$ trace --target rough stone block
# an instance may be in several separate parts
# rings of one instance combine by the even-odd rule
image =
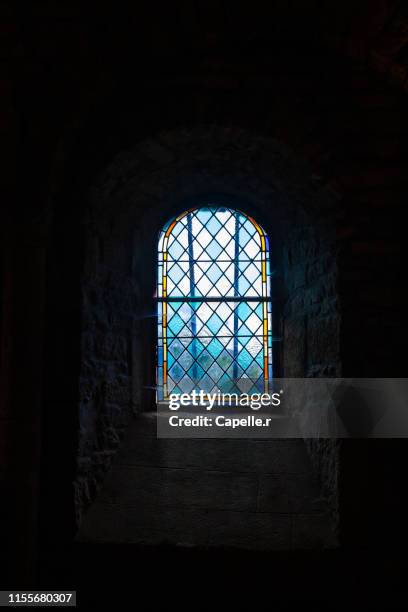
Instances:
[[[305,354],[306,346],[305,342],[306,336],[305,316],[300,316],[284,320],[284,368],[285,376],[294,377],[300,377],[304,376],[305,368]]]
[[[320,364],[333,363],[337,361],[339,356],[339,351],[338,342],[340,321],[338,316],[329,316],[313,319],[308,321],[307,334],[308,360],[309,364]]]
[[[193,509],[189,508],[165,508],[149,507],[143,508],[105,504],[100,504],[91,508],[85,517],[77,539],[83,542],[118,542],[153,544],[168,544],[192,547],[197,546],[231,547],[235,548],[259,550],[288,550],[291,545],[291,517],[287,515],[261,514],[242,512]]]
[[[304,513],[321,511],[325,506],[324,502],[319,496],[319,490],[311,474],[306,475],[286,474],[277,474],[275,475],[263,475],[260,479],[260,488],[258,506],[260,512]]]
[[[301,514],[293,516],[292,545],[293,549],[318,549],[335,547],[337,543],[337,538],[333,526],[333,522],[330,516],[326,513],[319,514]]]
[[[117,465],[142,465],[156,467],[177,467],[181,468],[192,467],[202,469],[249,473],[302,473],[310,470],[310,461],[306,452],[305,446],[302,440],[267,440],[187,439],[160,439],[127,435],[126,440],[117,458]]]
[[[204,471],[200,470],[139,467],[135,468],[122,467],[113,469],[105,483],[101,495],[101,499],[107,502],[128,505],[158,505],[178,507],[198,507],[210,509],[255,510],[258,490],[258,481],[255,475],[249,474],[236,474],[228,472]]]

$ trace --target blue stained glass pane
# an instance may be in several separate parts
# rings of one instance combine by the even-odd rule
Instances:
[[[210,208],[202,207],[202,208],[198,210],[195,214],[196,218],[204,225],[206,225],[208,221],[209,221],[213,214]]]
[[[247,279],[243,276],[241,276],[238,281],[239,293],[244,296],[250,293],[251,287],[251,286]]]
[[[198,382],[199,388],[208,393],[212,391],[214,387],[214,382],[211,377],[207,374],[205,374]]]
[[[199,340],[200,339],[194,339],[190,344],[188,347],[188,351],[196,358],[197,356],[201,354],[205,347],[204,346]]]
[[[178,360],[179,364],[183,369],[183,370],[187,370],[190,366],[193,363],[194,359],[191,354],[187,351],[184,351],[182,355],[180,356]]]
[[[238,351],[240,351],[248,345],[249,346],[250,341],[251,343],[251,338],[246,337],[242,337],[238,336],[237,339]]]
[[[170,318],[168,324],[169,331],[174,335],[177,335],[181,330],[184,326],[184,323],[178,314],[176,314]]]
[[[222,273],[219,267],[214,263],[211,266],[206,273],[207,278],[214,284],[217,282],[222,275]]]
[[[179,339],[175,339],[169,346],[169,352],[171,352],[176,358],[182,353],[184,348]]]
[[[264,381],[263,377],[258,379],[258,381],[256,381],[254,385],[249,388],[248,393],[250,395],[263,393],[264,391]]]
[[[186,217],[184,217],[175,225],[171,233],[172,237],[176,238],[180,233],[186,226]]]
[[[187,372],[189,376],[193,381],[194,382],[196,382],[204,376],[205,372],[201,366],[197,363],[194,363],[188,370]]]
[[[183,319],[184,322],[188,322],[190,321],[193,314],[193,309],[191,305],[187,303],[182,303],[178,311],[179,316]]]
[[[218,387],[222,393],[229,393],[234,386],[234,382],[231,379],[227,374],[223,374],[223,376],[219,379],[218,383]]]
[[[200,365],[206,370],[210,365],[212,361],[212,357],[211,356],[206,349],[198,356],[197,360]]]
[[[176,263],[170,266],[169,267],[168,272],[168,276],[176,285],[185,275],[185,271]]]
[[[261,321],[263,318],[263,308],[262,304],[257,304],[259,305],[255,305],[255,312],[256,314],[259,318]]]
[[[215,312],[208,320],[206,325],[210,330],[211,332],[216,333],[218,332],[222,325],[222,321]]]
[[[168,249],[169,257],[174,260],[176,260],[183,254],[184,250],[184,249],[181,245],[176,239],[169,247]]]
[[[224,348],[220,341],[215,338],[207,345],[207,349],[209,353],[210,353],[212,357],[217,358]]]
[[[238,267],[239,275],[242,276],[251,263],[251,261],[244,257],[240,257],[238,261]]]
[[[249,328],[244,324],[242,324],[239,328],[239,336],[247,336],[251,337],[253,334]]]
[[[235,381],[236,380],[242,376],[244,372],[242,368],[236,363],[234,363],[227,369],[226,374],[229,376]]]
[[[221,367],[226,371],[233,361],[233,355],[230,351],[224,350],[220,355],[217,360]]]
[[[182,389],[182,393],[188,393],[194,386],[194,384],[190,377],[186,374],[183,378],[179,383],[179,387]]]
[[[250,264],[245,271],[244,274],[247,279],[250,283],[254,283],[260,276],[260,271],[259,266],[257,266],[252,263],[250,263]]]
[[[251,239],[251,235],[248,232],[244,227],[241,227],[239,235],[239,247],[241,252],[242,250],[249,241]]]
[[[243,369],[245,371],[253,360],[251,355],[250,355],[246,349],[243,349],[243,350],[239,352],[237,360],[239,364]]]
[[[256,380],[261,374],[262,373],[262,369],[259,364],[257,364],[254,360],[247,369],[246,372],[247,376],[252,380]]]
[[[169,375],[173,381],[177,382],[181,380],[184,376],[184,372],[180,365],[177,363],[170,368],[169,369]]]
[[[209,367],[207,372],[214,382],[217,383],[224,373],[224,371],[221,367],[217,362],[218,361],[214,361],[210,367]]]
[[[263,367],[263,361],[264,357],[263,355],[263,351],[260,351],[256,357],[255,359],[258,364],[262,367]]]
[[[243,302],[238,304],[237,311],[239,318],[243,321],[251,314],[252,310],[248,304],[248,303]]]
[[[217,240],[213,239],[209,244],[206,249],[206,254],[208,255],[208,259],[210,259],[215,260],[220,254],[222,250],[221,246]]]
[[[248,339],[246,343],[246,347],[250,354],[254,357],[259,354],[259,353],[263,348],[263,338],[261,337],[253,337]]]
[[[217,233],[221,228],[222,226],[220,222],[217,218],[216,216],[213,216],[208,220],[207,225],[207,229],[213,236],[217,234]]]
[[[241,223],[241,226],[247,231],[250,236],[254,236],[256,234],[257,230],[249,219],[245,218]]]

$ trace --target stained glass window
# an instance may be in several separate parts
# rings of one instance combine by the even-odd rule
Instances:
[[[158,248],[158,309],[157,400],[166,400],[171,393],[190,393],[194,390],[209,393],[262,393],[268,391],[268,382],[272,376],[272,351],[270,269],[268,236],[256,221],[242,212],[228,208],[208,206],[189,210],[168,222],[161,232]]]

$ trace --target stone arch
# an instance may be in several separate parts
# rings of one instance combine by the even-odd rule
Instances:
[[[80,430],[79,449],[80,463],[87,470],[79,470],[76,483],[78,517],[91,500],[112,460],[126,426],[133,414],[144,410],[152,401],[155,326],[152,297],[154,292],[156,239],[163,224],[172,215],[185,209],[188,202],[215,194],[222,198],[240,200],[246,212],[253,214],[269,234],[277,271],[274,289],[281,298],[276,321],[283,338],[283,350],[280,356],[281,376],[338,376],[341,369],[338,337],[339,317],[336,289],[337,270],[335,248],[336,197],[314,177],[307,165],[295,158],[287,147],[276,141],[239,128],[203,126],[195,129],[181,129],[164,132],[119,154],[97,178],[92,186],[84,221],[86,242],[84,268],[82,280],[83,318],[80,388]],[[333,447],[326,444],[321,452],[317,443],[308,445],[324,483],[330,483],[330,495],[336,496],[334,475],[323,473],[333,467]]]

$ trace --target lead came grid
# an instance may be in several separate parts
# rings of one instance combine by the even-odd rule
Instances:
[[[185,212],[165,226],[159,242],[158,299],[158,399],[166,399],[170,393],[189,393],[195,389],[210,392],[263,392],[272,373],[272,350],[269,253],[267,237],[258,224],[241,212],[223,208],[207,207]]]

